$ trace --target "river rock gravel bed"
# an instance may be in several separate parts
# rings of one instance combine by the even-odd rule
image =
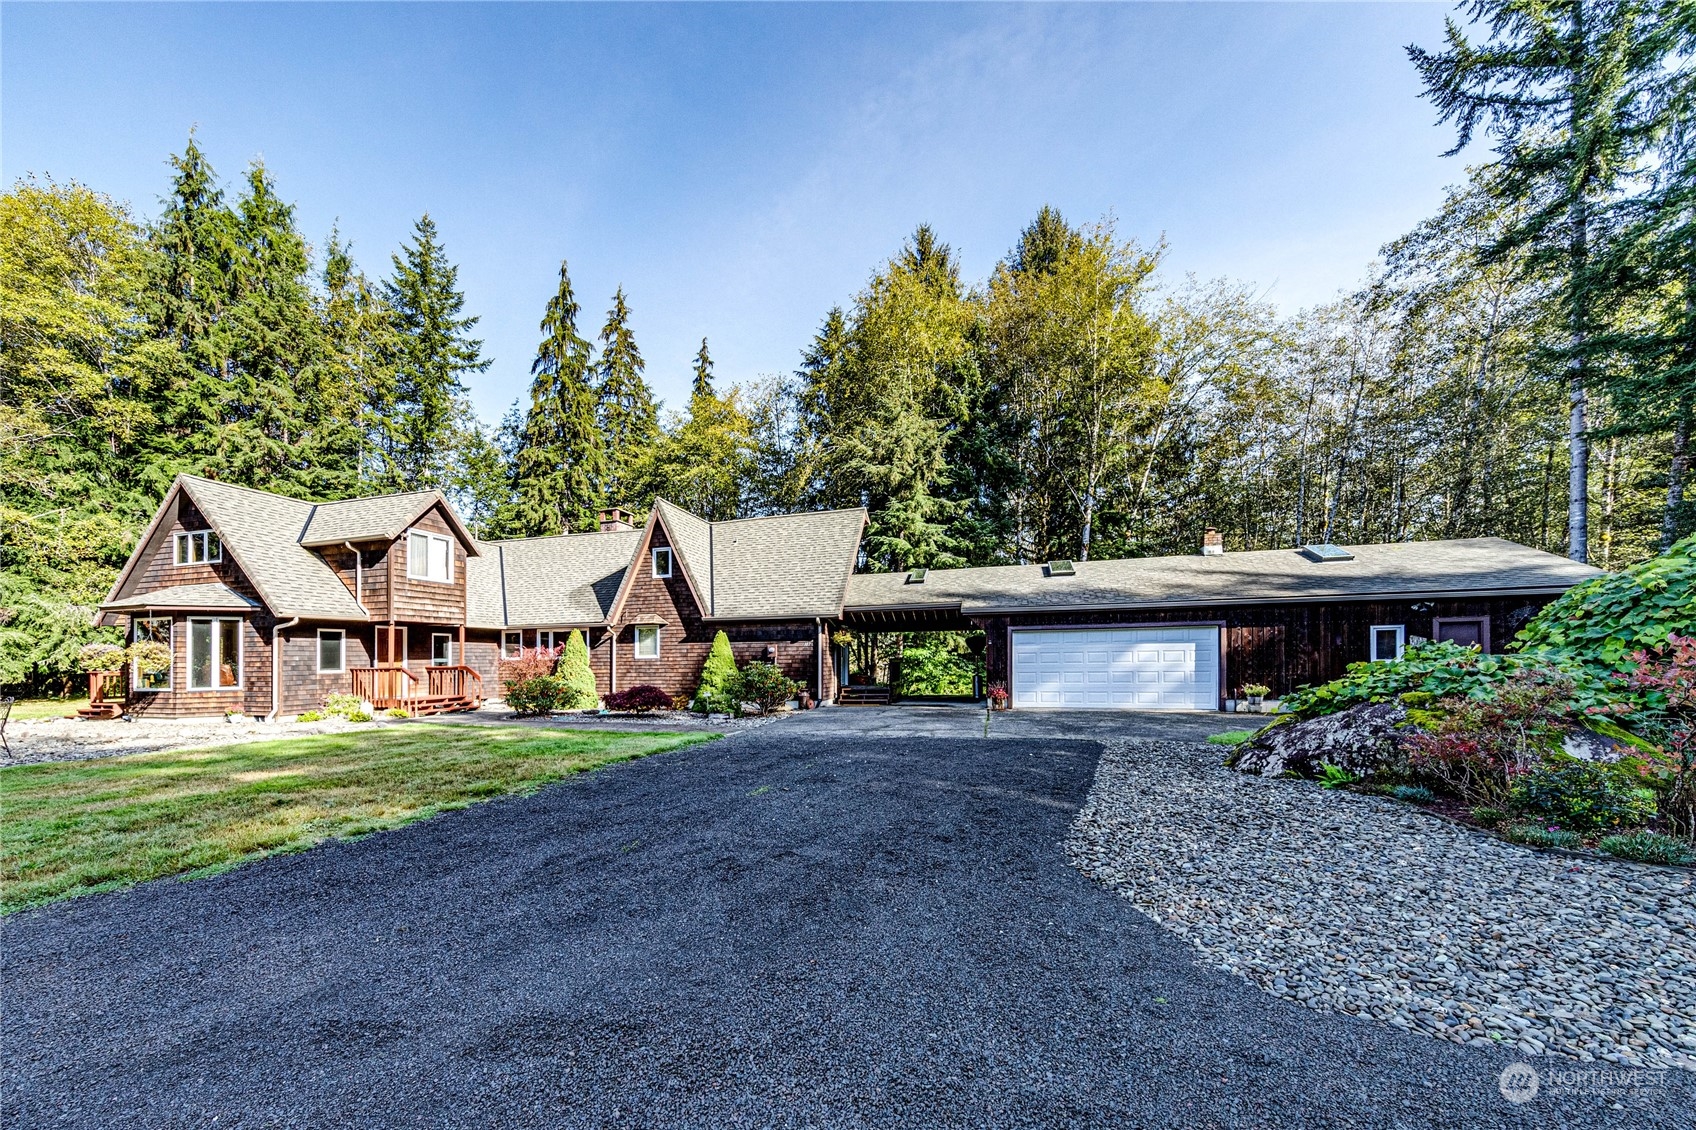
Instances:
[[[1072,863],[1197,948],[1208,963],[1238,974],[1269,992],[1321,1010],[1345,1012],[1454,1042],[1641,1067],[1696,1069],[1696,885],[1691,871],[1614,861],[1579,860],[1507,844],[1388,799],[1324,790],[1310,782],[1244,776],[1222,768],[1219,748],[1185,743],[1128,741],[1108,744],[1089,795],[1065,845]]]

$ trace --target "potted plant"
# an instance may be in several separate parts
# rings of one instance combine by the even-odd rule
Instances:
[[[1262,684],[1249,684],[1242,687],[1242,693],[1247,699],[1248,713],[1262,713],[1264,697],[1270,693],[1270,688]]]
[[[991,709],[995,711],[1003,711],[1009,708],[1010,702],[1010,694],[1005,684],[1001,682],[995,682],[988,687],[987,695]]]

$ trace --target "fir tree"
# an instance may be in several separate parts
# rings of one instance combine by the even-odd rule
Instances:
[[[629,326],[630,313],[622,288],[618,289],[600,336],[602,347],[598,367],[599,419],[608,450],[608,476],[604,495],[610,503],[623,503],[622,493],[628,488],[628,470],[659,437],[656,404],[643,375],[645,366]]]
[[[713,363],[708,351],[708,340],[703,337],[693,368],[692,396],[712,395],[714,391],[712,382],[713,372]]]
[[[593,529],[606,471],[606,447],[597,417],[597,396],[590,382],[591,346],[576,329],[579,310],[565,261],[561,263],[557,293],[549,301],[540,328],[544,336],[532,366],[531,402],[514,462],[516,503],[510,531],[523,537]]]
[[[396,401],[401,419],[401,440],[396,453],[396,489],[415,489],[446,485],[445,460],[458,397],[464,393],[463,374],[484,371],[490,363],[481,356],[482,341],[468,336],[479,318],[463,314],[464,297],[457,287],[457,267],[448,260],[434,223],[427,213],[414,224],[414,239],[392,258],[393,276],[384,283],[384,298],[392,312],[398,335]]]
[[[323,324],[324,354],[318,377],[319,396],[327,400],[339,396],[353,432],[352,466],[356,494],[399,478],[397,459],[403,434],[395,419],[397,338],[388,306],[353,261],[350,248],[333,229],[326,245],[320,315]]]

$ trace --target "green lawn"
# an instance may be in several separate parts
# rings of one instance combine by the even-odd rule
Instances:
[[[87,694],[77,698],[65,698],[21,699],[14,703],[10,716],[13,721],[36,720],[62,717],[74,713],[79,709],[88,705]]]
[[[327,838],[358,836],[395,827],[488,798],[528,791],[579,772],[708,740],[717,735],[632,733],[410,724],[389,729],[303,737],[252,744],[0,769],[0,913],[165,876],[213,874],[269,853],[303,850]]]
[[[1254,737],[1257,731],[1253,730],[1234,730],[1215,734],[1208,737],[1207,741],[1212,744],[1229,745],[1236,745],[1247,741]]]

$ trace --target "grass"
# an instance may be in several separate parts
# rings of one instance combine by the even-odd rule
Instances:
[[[14,703],[10,717],[12,721],[39,720],[61,717],[71,714],[88,705],[88,697],[84,695],[77,698],[62,698],[21,699]]]
[[[268,854],[304,850],[327,839],[364,836],[498,796],[524,793],[587,770],[708,740],[717,735],[552,731],[517,727],[419,726],[312,736],[241,745],[0,768],[0,913],[173,875],[196,877],[220,872]]]
[[[1205,739],[1212,744],[1234,746],[1250,740],[1258,732],[1254,730],[1235,730],[1214,734]]]

